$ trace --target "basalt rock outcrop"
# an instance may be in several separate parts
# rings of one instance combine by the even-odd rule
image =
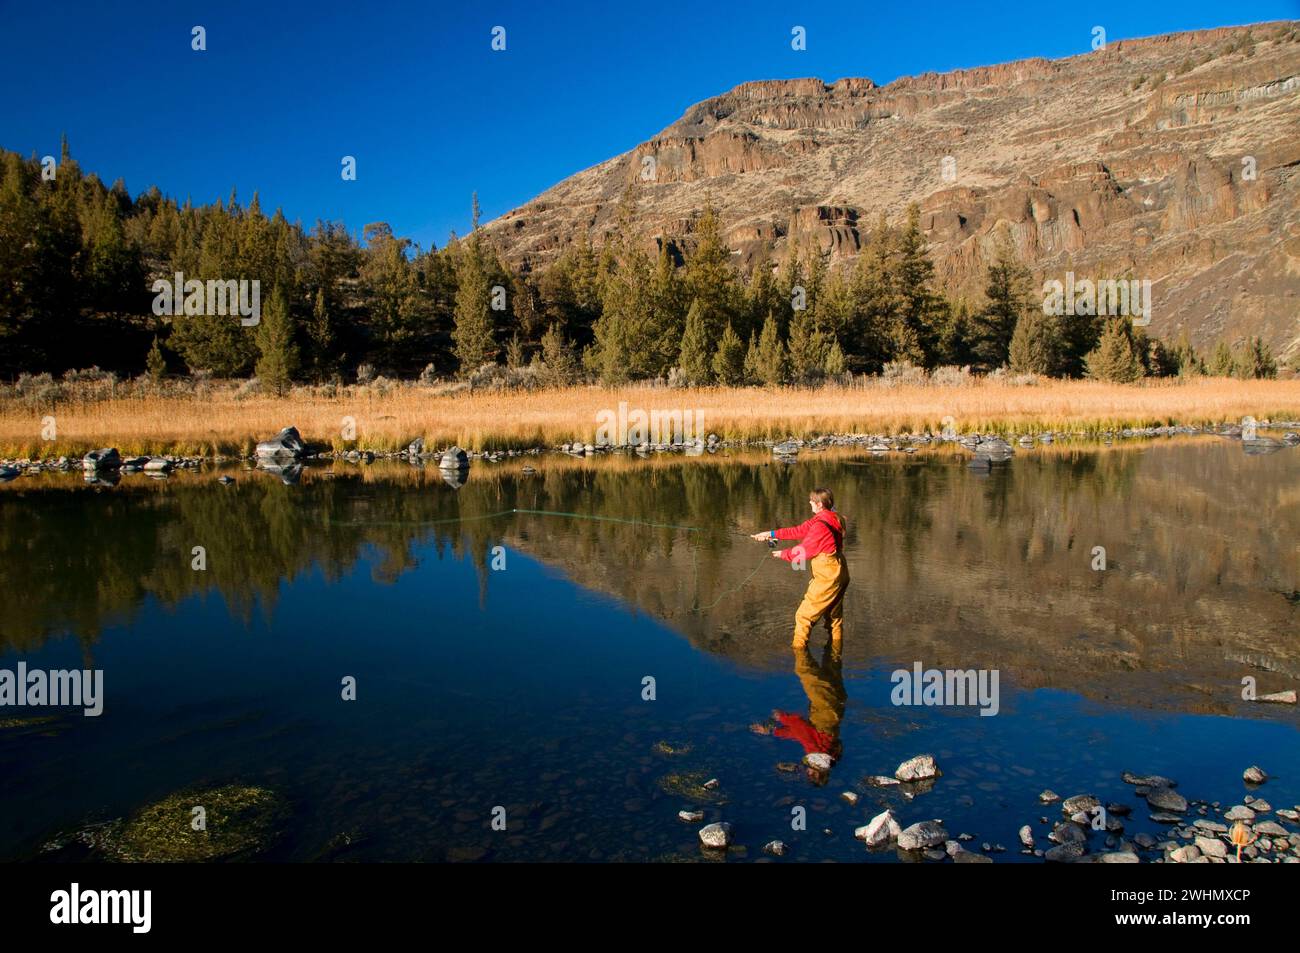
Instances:
[[[638,199],[632,228],[649,249],[661,242],[689,251],[701,208],[711,199],[742,270],[768,251],[778,259],[792,243],[814,245],[841,265],[856,255],[880,215],[899,224],[909,203],[918,203],[940,283],[951,294],[980,300],[987,265],[1001,237],[1008,238],[1038,278],[1130,276],[1152,280],[1152,334],[1171,339],[1185,331],[1196,345],[1261,335],[1284,357],[1300,349],[1300,25],[1289,21],[1110,42],[1104,49],[1053,61],[1041,59],[903,78],[880,87],[867,78],[749,82],[689,108],[681,119],[638,147],[571,177],[487,226],[507,259],[523,269],[546,267],[571,242],[587,237],[598,243],[614,229],[619,199],[631,184]]]

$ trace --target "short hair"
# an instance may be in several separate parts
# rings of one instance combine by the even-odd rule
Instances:
[[[834,510],[834,501],[832,492],[829,488],[819,487],[810,491],[810,499],[815,499],[826,509]]]

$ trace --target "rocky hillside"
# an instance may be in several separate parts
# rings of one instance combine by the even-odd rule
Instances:
[[[568,178],[487,227],[513,264],[540,269],[584,233],[597,242],[612,226],[619,199],[631,183],[638,197],[635,227],[645,242],[689,247],[693,225],[707,199],[718,209],[739,265],[747,269],[767,246],[779,257],[791,242],[813,242],[840,263],[854,256],[881,213],[897,224],[909,203],[918,202],[940,278],[949,292],[979,299],[984,268],[1000,233],[1006,232],[1038,278],[1132,277],[1152,280],[1152,334],[1173,339],[1184,329],[1198,346],[1260,334],[1285,358],[1300,349],[1300,26],[1293,21],[1111,42],[1104,50],[1053,61],[1041,59],[900,79],[882,88],[868,79],[755,81],[691,107],[681,119],[635,149]]]

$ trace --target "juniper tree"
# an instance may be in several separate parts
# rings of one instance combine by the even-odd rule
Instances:
[[[158,343],[156,334],[146,358],[146,371],[151,381],[155,384],[160,383],[166,374],[166,362]]]
[[[830,342],[817,325],[814,313],[810,310],[796,312],[790,326],[788,343],[789,376],[797,383],[809,383],[822,375]]]
[[[769,312],[757,341],[752,338],[746,358],[747,374],[757,383],[769,385],[778,385],[786,383],[788,376],[788,364],[785,346],[778,333],[776,318]]]
[[[1234,360],[1232,352],[1227,343],[1220,339],[1216,344],[1208,369],[1209,376],[1218,377],[1229,377],[1233,375],[1234,369]]]
[[[550,325],[541,340],[541,348],[533,360],[540,361],[541,375],[544,383],[549,386],[564,386],[574,383],[578,378],[578,362],[559,322]]]
[[[1129,383],[1139,380],[1143,375],[1143,368],[1140,356],[1132,336],[1128,319],[1120,317],[1107,321],[1097,347],[1087,356],[1086,365],[1088,376],[1094,379],[1117,383]]]
[[[1042,314],[1041,309],[1028,308],[1022,313],[1018,321],[1009,346],[1008,361],[1011,370],[1017,373],[1052,375],[1058,371],[1061,358],[1061,343],[1055,316]]]
[[[710,382],[713,375],[710,356],[710,345],[703,308],[699,299],[694,299],[686,316],[685,328],[681,342],[678,365],[686,382],[693,385],[702,385]]]
[[[1278,369],[1270,348],[1258,335],[1248,341],[1240,357],[1234,361],[1237,375],[1244,379],[1276,378]]]
[[[854,303],[853,316],[844,338],[850,353],[856,355],[863,369],[871,373],[878,373],[893,356],[893,331],[899,307],[893,240],[882,214],[858,257],[850,285]]]
[[[307,327],[307,336],[311,346],[310,359],[317,382],[324,381],[330,368],[330,357],[334,339],[333,324],[326,296],[325,287],[320,287],[317,292],[313,307],[311,319]]]
[[[294,340],[294,326],[289,310],[287,294],[283,285],[277,285],[267,305],[263,310],[256,334],[256,342],[260,356],[257,361],[255,371],[262,386],[270,389],[278,396],[282,396],[287,392],[298,369],[299,359],[298,350]]]
[[[736,274],[731,262],[731,252],[723,239],[717,215],[711,203],[707,203],[696,227],[697,245],[686,261],[685,278],[686,294],[689,299],[700,303],[705,340],[710,347],[718,340],[725,325],[736,318],[738,298]]]
[[[905,358],[917,364],[931,364],[935,349],[938,327],[942,318],[943,299],[933,290],[934,267],[929,258],[925,239],[919,226],[920,208],[914,203],[909,206],[907,221],[898,243],[898,283],[899,309],[893,336],[896,347],[902,349],[895,358]]]
[[[987,300],[985,306],[974,318],[974,336],[973,349],[976,359],[986,368],[995,368],[1007,363],[1012,338],[1019,320],[1033,305],[1030,297],[1029,272],[1016,258],[1009,241],[1005,237],[999,241],[993,262],[988,267],[985,294]]]
[[[719,383],[726,386],[739,386],[745,382],[745,367],[746,349],[745,344],[733,329],[732,325],[728,323],[719,342],[712,364],[714,375]]]

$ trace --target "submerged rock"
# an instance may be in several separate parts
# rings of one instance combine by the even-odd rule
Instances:
[[[1130,785],[1158,788],[1173,788],[1178,786],[1176,781],[1157,775],[1137,775],[1131,772],[1125,771],[1122,775],[1122,780]]]
[[[1047,850],[1044,854],[1045,860],[1052,862],[1070,862],[1076,860],[1084,855],[1085,849],[1082,843],[1072,841],[1060,844]]]
[[[1175,791],[1167,788],[1161,788],[1150,791],[1147,796],[1147,800],[1150,807],[1164,811],[1183,813],[1187,812],[1188,804],[1186,799]]]
[[[763,852],[773,856],[784,856],[787,852],[787,847],[781,840],[772,840],[763,846]]]
[[[195,862],[248,857],[266,850],[280,837],[289,813],[287,803],[277,794],[264,788],[229,785],[213,789],[175,793],[143,809],[129,819],[104,834],[101,842],[104,853],[114,860],[128,862]],[[205,809],[205,830],[193,830],[196,806]]]

